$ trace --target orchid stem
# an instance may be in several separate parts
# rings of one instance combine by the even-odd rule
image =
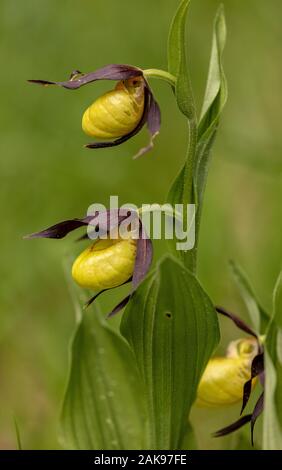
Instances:
[[[176,77],[169,73],[169,72],[158,69],[145,69],[147,70],[143,70],[143,75],[144,73],[145,78],[154,78],[166,81],[167,82],[172,86],[175,87],[176,83]]]

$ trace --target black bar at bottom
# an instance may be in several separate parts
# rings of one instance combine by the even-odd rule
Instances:
[[[189,451],[124,451],[84,451],[46,450],[6,451],[4,450],[0,452],[0,468],[4,469],[16,464],[29,467],[36,466],[36,468],[49,467],[52,465],[69,465],[73,467],[94,468],[98,465],[113,465],[119,468],[130,468],[131,466],[142,465],[150,466],[153,465],[171,465],[169,466],[197,465],[203,463],[208,465],[214,463],[218,467],[221,463],[225,465],[230,464],[250,463],[255,466],[256,462],[262,464],[267,462],[268,465],[280,458],[277,451]]]

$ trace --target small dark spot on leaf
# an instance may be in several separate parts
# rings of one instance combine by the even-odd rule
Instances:
[[[172,314],[170,312],[166,312],[165,315],[167,318],[171,318],[172,316]]]

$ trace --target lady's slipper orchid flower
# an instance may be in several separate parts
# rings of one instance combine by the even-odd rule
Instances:
[[[146,79],[146,74],[139,68],[127,65],[117,64],[112,64],[90,73],[84,74],[78,71],[73,72],[69,80],[60,82],[56,82],[41,80],[29,80],[29,82],[36,83],[44,86],[55,85],[63,87],[71,90],[77,89],[85,85],[98,80],[114,80],[118,82],[114,89],[104,94],[90,105],[83,114],[82,123],[82,128],[87,135],[104,140],[100,142],[94,142],[86,145],[87,148],[102,148],[120,145],[138,133],[146,123],[150,134],[150,141],[148,145],[140,150],[136,156],[137,158],[152,149],[154,139],[159,133],[161,121],[160,109],[154,97],[151,89]]]
[[[260,339],[254,331],[237,316],[220,307],[216,307],[217,312],[231,319],[239,329],[252,336],[251,337],[232,342],[229,346],[225,357],[213,358],[209,361],[199,384],[197,395],[196,404],[203,407],[209,407],[224,406],[232,404],[242,399],[242,403],[241,414],[242,414],[248,402],[257,377],[259,377],[261,385],[264,386],[264,359],[263,346]],[[255,422],[263,410],[264,392],[262,392],[256,404],[252,413],[243,416],[238,420],[230,425],[214,433],[214,437],[218,437],[226,435],[235,431],[247,423],[251,422],[251,441],[253,446],[253,433]]]
[[[98,231],[101,236],[96,241],[92,242],[91,246],[85,249],[76,259],[72,267],[72,275],[74,280],[82,287],[96,290],[100,291],[87,302],[86,306],[90,305],[101,293],[109,289],[120,286],[131,281],[132,285],[130,294],[119,303],[109,314],[109,317],[117,313],[125,306],[140,283],[145,277],[151,265],[153,252],[152,247],[152,242],[147,236],[141,221],[136,212],[129,214],[130,211],[123,209],[117,209],[98,213],[79,219],[74,219],[63,221],[44,230],[27,236],[24,238],[52,238],[59,239],[64,238],[67,234],[76,229],[83,226],[87,226],[91,227],[91,234]],[[137,223],[137,231],[136,238],[130,235],[123,239],[119,234],[118,230],[123,222],[127,220],[130,214]],[[83,235],[83,239],[88,238],[88,235]]]
[[[252,361],[258,352],[258,345],[255,338],[247,338],[234,341],[230,343],[224,357],[214,357],[210,359],[198,386],[196,405],[202,407],[215,407],[235,404],[242,399],[244,386],[245,382],[249,380],[251,376],[251,367]],[[255,385],[255,378],[252,384]]]

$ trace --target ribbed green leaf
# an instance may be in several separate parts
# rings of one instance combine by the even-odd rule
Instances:
[[[176,78],[176,82],[175,93],[178,106],[181,112],[187,117],[188,131],[188,143],[187,154],[184,166],[173,183],[168,196],[168,202],[173,205],[178,204],[188,204],[194,202],[193,189],[193,171],[196,145],[197,141],[197,132],[196,113],[191,85],[189,75],[187,68],[186,33],[186,19],[190,0],[182,0],[179,6],[171,25],[168,43],[168,69]],[[178,257],[180,257],[186,266],[193,271],[195,270],[195,259],[193,251],[177,251],[175,247],[175,240],[169,243],[172,252]],[[184,226],[186,226],[187,218],[184,211]]]
[[[184,60],[185,62],[185,25],[187,13],[190,2],[190,0],[181,0],[179,6],[173,19],[171,25],[168,40],[168,69],[171,74],[178,76],[181,65]]]
[[[282,450],[282,403],[281,399],[282,395],[282,273],[280,273],[274,292],[274,309],[272,318],[269,326],[267,332],[265,348],[265,400],[264,411],[263,434],[263,446],[264,450]]]
[[[199,128],[199,138],[208,130],[210,126],[215,124],[219,117],[227,98],[227,86],[222,64],[222,54],[224,49],[226,38],[226,28],[223,5],[221,5],[216,14],[214,22],[213,37],[212,47],[206,89],[201,112]]]
[[[231,272],[238,287],[243,300],[245,304],[249,314],[254,330],[259,334],[264,333],[269,321],[269,316],[260,304],[256,297],[249,281],[246,275],[238,264],[233,261],[230,261]]]
[[[90,309],[83,314],[82,319],[77,328],[72,345],[70,375],[64,401],[61,419],[61,440],[65,448],[72,449],[103,449],[112,450],[142,449],[146,448],[145,442],[146,434],[146,423],[144,407],[144,394],[142,390],[142,382],[138,373],[133,354],[125,340],[113,331],[105,322],[96,310]]]
[[[215,17],[212,49],[206,90],[199,124],[197,124],[193,95],[187,70],[185,39],[185,22],[189,1],[182,1],[172,24],[169,39],[169,71],[177,76],[176,89],[176,97],[179,108],[188,119],[188,147],[186,160],[182,169],[173,183],[168,196],[168,201],[172,204],[179,204],[196,203],[196,241],[194,249],[186,252],[175,252],[175,244],[170,242],[170,246],[176,255],[181,258],[186,266],[194,272],[196,268],[196,257],[204,192],[207,178],[211,151],[215,138],[221,113],[227,98],[227,87],[222,65],[222,57],[226,36],[226,31],[223,7],[220,7]]]
[[[185,268],[182,263],[171,256],[167,256],[158,265],[156,269],[140,286],[125,311],[121,325],[121,332],[128,341],[134,351],[139,369],[144,381],[149,412],[150,448],[157,449],[179,449],[182,444],[186,430],[189,411],[194,400],[199,380],[205,366],[219,339],[219,334],[217,316],[211,301],[192,273]]]
[[[174,17],[171,26],[168,41],[168,71],[176,77],[176,97],[179,108],[184,115],[187,116],[188,120],[195,120],[195,107],[187,68],[186,49],[186,19],[190,0],[182,0]]]
[[[194,178],[195,194],[197,205],[197,215],[196,232],[198,236],[204,194],[209,167],[211,152],[222,111],[227,99],[227,85],[222,64],[222,54],[224,49],[226,38],[226,27],[223,6],[220,6],[215,17],[214,23],[213,38],[208,77],[198,129],[198,136],[195,177]]]

